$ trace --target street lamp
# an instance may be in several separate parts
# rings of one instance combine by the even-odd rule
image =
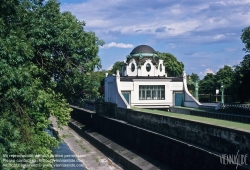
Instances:
[[[221,82],[221,89],[220,89],[222,93],[221,98],[222,107],[224,107],[224,89],[223,82]]]
[[[193,82],[190,75],[189,77],[188,75],[188,79],[187,84],[190,85],[194,85],[194,94],[191,90],[192,95],[198,100],[199,100],[198,93],[199,88],[198,81]]]
[[[220,90],[216,89],[216,104],[218,101],[218,97],[219,91]]]

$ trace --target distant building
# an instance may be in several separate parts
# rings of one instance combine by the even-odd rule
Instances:
[[[208,70],[207,68],[205,72],[206,76],[207,74],[211,74],[215,75],[215,73],[212,69],[208,68]]]
[[[106,72],[105,85],[105,102],[116,103],[118,107],[127,108],[133,106],[145,108],[167,108],[171,106],[180,106],[197,107],[201,104],[188,92],[185,71],[182,77],[168,77],[165,71],[165,67],[162,60],[157,56],[156,52],[152,47],[145,45],[141,45],[134,48],[130,54],[124,62],[122,69],[122,77],[117,69],[117,74],[109,75]]]

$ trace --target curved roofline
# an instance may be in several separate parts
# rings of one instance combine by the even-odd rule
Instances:
[[[131,51],[131,53],[129,54],[133,55],[134,54],[145,53],[156,54],[156,51],[151,47],[147,45],[140,45],[136,47]]]
[[[157,54],[153,53],[134,53],[136,54],[132,54],[129,56],[135,57],[140,56],[138,57],[143,56],[159,56]]]

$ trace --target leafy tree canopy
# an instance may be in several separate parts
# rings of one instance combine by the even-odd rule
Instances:
[[[72,96],[79,97],[79,92],[86,91],[97,93],[97,84],[91,82],[91,73],[95,67],[100,68],[100,60],[97,55],[98,51],[98,45],[102,45],[103,41],[99,40],[93,32],[85,32],[83,28],[85,23],[76,19],[73,15],[68,12],[61,13],[58,1],[54,0],[45,1],[39,0],[2,0],[0,7],[0,118],[0,153],[17,155],[36,154],[46,155],[51,154],[51,149],[58,145],[58,141],[54,138],[47,134],[44,130],[50,124],[49,117],[53,115],[57,117],[59,125],[66,125],[70,117],[69,113],[71,110],[68,103],[72,101]],[[0,157],[0,166],[2,166],[2,160]]]
[[[245,28],[242,30],[242,32],[241,39],[244,44],[245,44],[245,48],[242,49],[246,52],[250,52],[250,26]]]
[[[235,66],[235,70],[236,74],[235,78],[236,82],[238,79],[239,83],[239,87],[238,85],[239,91],[238,89],[238,94],[240,98],[240,102],[243,103],[249,100],[250,96],[250,88],[249,90],[250,84],[250,79],[249,81],[250,73],[250,54],[248,54],[244,56],[243,60],[240,64]],[[241,39],[244,44],[245,44],[245,48],[243,50],[247,53],[249,53],[250,51],[250,26],[245,28],[242,31]]]
[[[225,90],[225,94],[232,94],[233,90],[232,89],[233,80],[234,72],[232,68],[232,67],[225,65],[223,68],[219,69],[219,70],[216,74],[216,78],[217,82],[216,86],[218,90],[219,89],[221,85],[221,82],[223,82],[223,85]]]
[[[215,93],[216,87],[216,76],[212,74],[208,74],[202,79],[204,80],[199,81],[199,94],[211,94]]]
[[[250,97],[250,78],[250,54],[248,54],[244,56],[243,61],[239,64],[235,66],[235,70],[234,83],[235,83],[234,87],[235,89],[237,88],[239,99],[240,97],[240,102],[243,103],[248,101]]]
[[[105,82],[104,81],[106,73],[110,72],[107,70],[98,70],[100,71],[96,71],[92,73],[92,75],[93,79],[97,82],[95,83],[98,83],[98,88],[99,86],[98,91],[99,95],[102,96],[104,95],[104,86]]]
[[[184,70],[184,65],[183,63],[178,61],[175,56],[169,53],[159,52],[157,52],[157,55],[163,60],[164,60],[165,71],[169,77],[170,77],[182,76],[182,74]]]
[[[199,74],[192,73],[191,75],[187,75],[187,77],[191,76],[190,77],[193,82],[199,82],[200,80],[199,76],[197,75]]]
[[[116,72],[118,69],[121,76],[122,72],[122,67],[124,63],[123,61],[118,61],[114,63],[112,67],[109,71],[110,74],[116,74]]]

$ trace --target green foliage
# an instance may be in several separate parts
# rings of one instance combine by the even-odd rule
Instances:
[[[168,77],[171,77],[182,76],[182,74],[184,70],[184,65],[183,63],[178,61],[175,56],[169,53],[159,52],[157,52],[157,54],[160,58],[160,59],[164,60],[165,72],[167,73]]]
[[[102,45],[103,41],[99,40],[93,32],[85,32],[83,28],[85,23],[78,20],[68,12],[60,13],[59,3],[55,0],[50,0],[46,2],[39,0],[25,0],[21,1],[15,0],[2,0],[0,7],[0,118],[0,169],[2,169],[2,154],[14,155],[37,154],[46,155],[51,154],[51,149],[58,145],[58,141],[55,137],[51,137],[45,130],[50,124],[49,117],[53,115],[57,117],[59,125],[67,125],[70,115],[71,109],[68,103],[76,98],[80,98],[79,93],[87,91],[92,94],[98,94],[98,84],[92,81],[92,73],[94,69],[101,67],[100,60],[97,55],[98,51],[98,45]]]
[[[99,95],[103,97],[104,95],[104,87],[105,81],[104,83],[105,79],[105,74],[110,72],[106,70],[99,70],[101,71],[96,71],[92,73],[92,77],[94,77],[94,79],[99,86],[98,91]]]
[[[234,72],[232,68],[232,67],[225,65],[224,67],[219,70],[216,74],[216,84],[217,82],[216,86],[218,90],[219,89],[221,85],[221,82],[223,82],[223,85],[225,90],[225,94],[232,94],[234,90],[233,89],[233,85],[232,87],[233,83]]]
[[[220,89],[221,83],[222,82],[223,82],[225,93],[226,94],[230,94],[232,95],[234,90],[233,89],[233,84],[234,70],[229,66],[226,65],[218,71],[215,75],[211,74],[207,74],[199,83],[199,93],[202,94],[215,94],[216,89]]]
[[[242,32],[241,39],[244,44],[245,44],[245,48],[242,49],[246,52],[250,52],[250,26],[245,28],[242,30]]]
[[[216,89],[216,76],[212,74],[208,74],[200,81],[199,82],[199,94],[214,94]]]
[[[240,102],[243,103],[248,101],[250,97],[250,78],[249,80],[250,74],[250,54],[248,54],[244,56],[243,61],[239,64],[235,66],[235,70],[234,83],[237,85],[234,85],[234,88],[237,88],[238,95],[240,99]],[[250,26],[245,28],[242,31],[241,39],[244,44],[245,44],[245,48],[242,49],[247,53],[249,53],[250,51]]]
[[[239,98],[240,98],[240,102],[243,103],[248,101],[250,97],[250,78],[250,54],[248,54],[244,56],[243,61],[239,64],[235,66],[234,86],[234,89],[239,89],[237,90],[238,94]]]
[[[122,67],[124,63],[123,61],[118,61],[114,63],[111,69],[110,71],[109,69],[109,73],[112,74],[116,74],[116,72],[118,69],[121,76],[122,72]]]
[[[193,82],[199,82],[200,80],[199,76],[197,75],[199,74],[192,73],[191,75],[187,75],[187,77],[190,77]]]

